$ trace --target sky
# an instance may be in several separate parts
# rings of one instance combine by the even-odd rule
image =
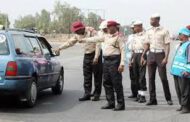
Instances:
[[[104,18],[103,9],[105,12],[105,19],[111,20],[115,20],[122,24],[123,25],[127,25],[131,23],[131,22],[135,20],[139,20],[143,21],[145,29],[150,27],[149,23],[150,19],[150,16],[155,13],[159,13],[161,16],[161,25],[165,27],[171,31],[172,33],[176,33],[180,28],[184,27],[189,24],[190,24],[190,14],[189,16],[190,10],[189,6],[190,4],[190,0],[59,0],[63,3],[66,2],[70,4],[71,6],[75,6],[84,10],[89,9],[102,9],[97,13],[103,16]],[[20,17],[29,14],[33,14],[34,16],[36,12],[40,12],[42,9],[46,9],[50,11],[52,11],[56,0],[0,0],[0,12],[6,13],[8,14],[12,24],[14,23],[14,20]]]

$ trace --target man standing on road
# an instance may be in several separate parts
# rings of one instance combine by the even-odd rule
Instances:
[[[84,45],[84,54],[83,66],[84,84],[84,90],[85,92],[83,97],[79,98],[79,101],[84,101],[89,100],[91,99],[92,81],[92,75],[94,75],[94,79],[95,89],[93,93],[93,96],[92,101],[98,101],[101,94],[102,86],[102,55],[100,49],[100,44],[96,43],[88,43]],[[78,42],[80,38],[91,37],[95,36],[96,35],[96,31],[92,28],[90,27],[86,27],[80,22],[75,22],[72,24],[72,28],[71,30],[77,35],[75,35],[68,41],[61,45],[57,51],[58,52],[63,49],[73,46]]]
[[[184,113],[190,113],[190,63],[190,43],[189,38],[190,34],[190,30],[186,29],[188,28],[184,28],[180,30],[179,35],[179,39],[181,42],[175,54],[171,68],[171,73],[174,77],[174,81],[177,95],[178,96],[179,104],[182,106],[176,111],[181,111],[182,115]]]
[[[133,50],[132,59],[133,63],[132,64],[133,69],[134,81],[138,90],[138,96],[136,101],[138,101],[140,103],[145,103],[146,101],[145,96],[145,92],[147,89],[146,84],[146,80],[145,76],[146,72],[146,65],[147,55],[143,55],[145,56],[143,58],[146,60],[143,62],[141,62],[141,58],[144,50],[145,34],[145,32],[143,30],[143,23],[140,21],[135,21],[134,24],[134,29],[136,33],[137,34],[134,34],[132,46],[132,52]]]
[[[173,102],[172,102],[170,90],[167,76],[167,72],[166,67],[168,60],[170,49],[170,44],[171,40],[170,38],[169,31],[164,28],[160,26],[160,15],[158,14],[153,14],[151,18],[151,23],[152,27],[148,30],[147,30],[146,34],[145,45],[145,49],[143,54],[141,58],[141,61],[144,62],[145,60],[144,58],[148,50],[150,50],[150,51],[147,58],[148,71],[149,77],[149,85],[150,101],[146,104],[149,105],[157,105],[156,92],[155,80],[156,70],[158,68],[159,75],[162,82],[163,87],[165,95],[165,99],[166,99],[168,105],[173,105]]]
[[[108,21],[108,26],[107,24],[108,30],[108,35],[103,37],[86,38],[81,40],[81,44],[83,42],[89,42],[87,43],[94,42],[103,42],[105,46],[104,50],[103,48],[104,65],[103,72],[104,78],[103,82],[106,94],[106,99],[107,97],[108,104],[107,104],[101,108],[104,109],[112,109],[115,111],[125,110],[125,103],[123,90],[122,79],[122,72],[124,71],[125,57],[125,44],[122,37],[121,36],[118,31],[118,26],[121,25],[114,21]],[[117,106],[115,106],[115,98],[114,91],[116,92],[117,98]]]
[[[136,32],[134,30],[134,24],[133,26],[134,21],[131,26],[132,34],[130,35],[129,36],[125,44],[126,44],[125,48],[126,46],[125,52],[126,50],[126,61],[127,67],[129,70],[129,74],[131,82],[131,90],[132,94],[127,98],[137,98],[138,91],[137,86],[134,80],[135,79],[133,71],[132,62],[131,60],[132,56],[132,46],[134,35]]]

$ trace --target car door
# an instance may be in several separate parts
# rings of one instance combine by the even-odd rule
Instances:
[[[33,55],[34,62],[35,64],[38,69],[39,73],[38,72],[39,78],[39,79],[41,82],[41,88],[45,88],[49,86],[49,82],[51,78],[49,75],[50,69],[49,59],[45,58],[43,55],[42,49],[40,44],[37,38],[37,37],[27,36],[29,37],[27,37],[29,41],[30,39],[31,44],[32,44],[34,56]]]
[[[49,59],[49,67],[50,65],[49,70],[49,76],[51,77],[50,80],[51,78],[50,83],[51,85],[55,84],[55,83],[57,80],[59,76],[59,74],[61,67],[60,69],[60,64],[57,59],[53,53],[51,49],[51,46],[44,37],[38,37],[38,39],[40,42],[42,46],[42,48],[44,55],[45,56],[48,61]]]

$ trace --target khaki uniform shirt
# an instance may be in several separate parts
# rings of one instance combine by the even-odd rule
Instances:
[[[124,39],[123,37],[118,34],[120,33],[116,33],[112,35],[108,34],[106,34],[106,35],[102,37],[98,37],[97,35],[97,37],[89,38],[85,39],[86,42],[102,42],[104,45],[104,49],[102,49],[103,51],[103,56],[110,56],[117,55],[121,55],[121,60],[120,65],[124,65],[125,63],[125,44]]]
[[[85,35],[79,35],[75,34],[74,37],[73,37],[59,47],[61,49],[65,49],[69,47],[74,46],[81,38],[85,38],[92,37],[96,35],[96,31],[92,28],[90,27],[86,27],[85,31]],[[95,56],[94,58],[98,59],[99,55],[100,55],[100,51],[101,47],[100,43],[85,43],[84,45],[83,43],[84,52],[85,54],[89,54],[95,52]]]
[[[162,27],[154,27],[150,28],[148,31],[147,29],[145,43],[151,44],[150,45],[150,49],[162,49],[164,50],[166,45],[170,43],[171,41],[169,31],[165,29]]]
[[[142,32],[134,34],[132,44],[131,42],[132,46],[132,50],[134,51],[135,50],[143,50],[144,48],[145,36],[145,32]]]

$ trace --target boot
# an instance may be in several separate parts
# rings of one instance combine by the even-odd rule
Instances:
[[[135,102],[138,102],[140,99],[141,95],[139,94],[138,94],[135,100]]]
[[[183,106],[182,109],[181,114],[183,114],[190,113],[190,109],[187,107]]]
[[[86,101],[90,100],[91,96],[92,95],[84,95],[83,97],[79,98],[79,101]]]
[[[141,96],[138,102],[141,103],[145,103],[146,101],[146,100],[145,96]]]
[[[106,105],[101,107],[101,109],[111,109],[115,108],[115,105],[113,104],[106,104]]]
[[[115,111],[120,111],[125,110],[125,105],[123,104],[119,104],[112,110]]]
[[[157,105],[157,100],[151,100],[145,105],[149,106],[153,105]]]
[[[92,96],[94,97],[90,100],[95,101],[99,101],[100,99],[100,97],[98,96]]]

